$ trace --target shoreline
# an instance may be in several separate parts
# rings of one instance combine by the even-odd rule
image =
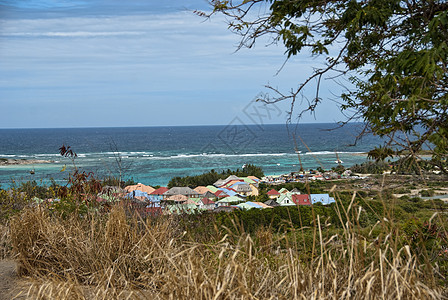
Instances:
[[[43,164],[52,163],[55,161],[46,160],[30,159],[12,159],[0,158],[0,166],[20,165]]]

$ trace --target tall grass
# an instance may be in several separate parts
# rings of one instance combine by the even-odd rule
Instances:
[[[273,232],[272,228],[260,227],[254,235],[247,234],[237,222],[227,231],[217,228],[216,233],[205,241],[198,242],[189,232],[180,232],[176,218],[142,219],[137,216],[129,217],[121,206],[114,206],[110,213],[102,215],[92,213],[85,216],[72,215],[68,217],[51,213],[42,207],[26,209],[11,221],[11,243],[17,255],[21,273],[36,280],[27,294],[34,299],[446,299],[446,292],[434,277],[434,268],[427,264],[407,245],[403,242],[397,229],[392,223],[384,218],[379,221],[376,227],[382,233],[373,235],[374,227],[367,234],[356,224],[364,210],[353,201],[348,207],[336,206],[343,227],[340,232],[329,230],[331,226],[316,215],[313,228],[301,228],[286,232]],[[307,237],[313,240],[311,244],[304,243]]]
[[[0,260],[8,258],[12,256],[13,252],[11,246],[10,233],[10,229],[7,223],[5,224],[0,224]]]

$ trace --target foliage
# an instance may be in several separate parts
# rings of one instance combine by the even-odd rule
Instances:
[[[434,194],[434,190],[423,190],[420,192],[420,196],[423,197],[430,197],[434,196],[435,192]]]
[[[187,186],[193,188],[200,186],[205,186],[210,185],[220,179],[224,179],[231,175],[235,175],[241,177],[254,176],[260,178],[264,177],[264,174],[261,168],[251,164],[247,164],[241,170],[239,169],[232,171],[230,169],[221,171],[220,173],[214,170],[200,175],[193,176],[177,177],[172,178],[168,184],[169,188],[176,186]]]
[[[344,166],[342,164],[338,164],[338,166],[334,167],[332,167],[332,171],[337,172],[335,173],[341,174],[346,170]]]
[[[27,294],[36,299],[121,299],[125,298],[176,299],[209,299],[220,295],[225,299],[241,299],[252,298],[269,299],[282,298],[325,299],[329,296],[337,298],[366,299],[389,298],[443,299],[443,284],[440,280],[446,273],[446,257],[442,249],[446,244],[446,234],[438,218],[431,218],[432,221],[413,219],[403,226],[386,220],[382,214],[371,220],[375,225],[360,222],[365,211],[356,203],[350,203],[351,199],[342,199],[340,207],[296,207],[227,213],[196,215],[170,218],[164,217],[144,219],[126,215],[122,206],[114,206],[108,214],[89,213],[82,217],[74,214],[67,218],[48,213],[45,209],[26,209],[11,221],[11,242],[20,266],[19,273],[29,275],[35,282]]]
[[[434,165],[432,161],[425,160],[410,156],[401,157],[401,158],[391,163],[392,167],[392,171],[396,172],[398,174],[413,174],[420,175],[430,173],[434,170]]]
[[[26,194],[15,189],[11,189],[7,191],[5,190],[0,190],[0,224],[6,223],[9,218],[15,214],[21,211],[29,202],[29,198]]]
[[[374,161],[369,160],[360,164],[356,164],[349,168],[351,171],[356,173],[371,174],[382,174],[386,171],[390,171],[402,175],[415,175],[432,174],[434,170],[434,160],[429,160],[419,159],[415,157],[409,156],[405,156],[397,159],[393,161],[385,162],[381,159],[377,159]]]
[[[105,178],[101,179],[103,187],[104,186],[114,186],[125,187],[131,185],[135,185],[138,183],[132,178],[125,180],[120,180],[120,178],[110,176]]]
[[[24,193],[30,198],[36,197],[41,199],[52,196],[51,190],[49,190],[46,186],[42,185],[38,185],[38,184],[34,179],[33,181],[23,182],[20,183],[20,185],[17,190]]]
[[[374,159],[376,162],[380,162],[384,161],[387,157],[393,158],[395,151],[389,148],[381,146],[378,146],[371,150],[367,153],[367,157],[370,159]]]
[[[356,164],[351,167],[350,168],[351,171],[356,173],[367,174],[383,174],[383,172],[389,169],[389,164],[388,164],[384,162],[379,162],[367,161],[360,164]]]
[[[349,119],[359,119],[367,124],[366,130],[389,139],[388,145],[394,145],[396,150],[407,149],[410,156],[415,156],[418,151],[426,147],[430,149],[434,160],[444,172],[448,172],[446,166],[448,151],[448,67],[448,3],[442,0],[420,1],[382,0],[353,1],[349,0],[320,1],[310,0],[285,1],[275,0],[257,0],[223,1],[210,1],[213,8],[212,14],[198,13],[209,17],[217,13],[224,13],[229,21],[229,29],[242,36],[240,47],[251,47],[263,36],[269,36],[274,43],[281,42],[285,46],[287,59],[308,50],[314,56],[320,56],[325,59],[325,65],[321,67],[316,66],[312,74],[295,89],[288,94],[268,85],[274,95],[266,94],[259,99],[268,103],[287,100],[291,101],[293,107],[302,97],[306,87],[317,81],[316,96],[302,107],[302,112],[313,111],[322,100],[319,96],[319,90],[322,79],[343,76],[351,82],[351,86],[344,85],[345,91],[341,93],[342,107],[347,113],[355,112]]]

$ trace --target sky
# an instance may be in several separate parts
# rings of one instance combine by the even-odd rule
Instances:
[[[236,51],[239,37],[228,30],[225,18],[217,15],[207,20],[194,14],[194,10],[211,11],[206,0],[0,0],[0,128],[38,128],[215,125],[264,123],[273,124],[285,123],[291,103],[279,103],[273,108],[262,107],[253,101],[260,93],[267,92],[265,85],[269,84],[285,92],[297,87],[322,62],[304,53],[293,58],[278,72],[285,60],[285,49],[280,45],[267,45],[269,41],[258,41],[254,48]],[[325,100],[314,115],[306,114],[300,121],[304,123],[328,123],[344,120],[334,100],[339,88],[333,81],[323,81],[320,94]],[[305,91],[304,97],[312,98],[315,92],[312,88]]]

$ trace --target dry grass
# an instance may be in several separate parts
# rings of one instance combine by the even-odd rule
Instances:
[[[9,258],[11,257],[13,253],[12,254],[10,235],[10,227],[6,224],[0,224],[0,260],[4,259]]]
[[[186,235],[174,236],[176,224],[172,219],[149,220],[144,221],[136,217],[128,218],[123,209],[117,206],[108,215],[64,218],[50,215],[46,210],[35,208],[26,210],[11,222],[11,242],[16,252],[22,274],[34,278],[35,282],[28,292],[29,297],[35,299],[444,299],[443,291],[431,279],[412,254],[408,246],[398,247],[393,229],[379,223],[390,232],[382,241],[369,239],[359,233],[355,224],[361,210],[352,205],[343,213],[350,221],[343,224],[343,234],[330,236],[325,229],[326,225],[317,215],[316,226],[312,229],[315,246],[303,260],[305,249],[290,239],[290,235],[299,236],[306,230],[297,230],[291,234],[273,232],[268,228],[260,228],[253,237],[245,233],[221,235],[217,233],[215,239],[207,243],[199,243],[188,239]]]

